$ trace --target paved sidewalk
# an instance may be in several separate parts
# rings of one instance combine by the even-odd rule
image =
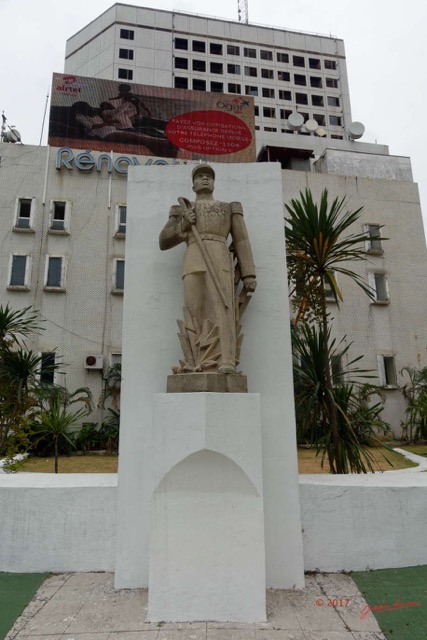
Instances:
[[[112,573],[81,573],[52,576],[42,586],[7,636],[7,640],[385,640],[372,613],[360,619],[366,603],[352,579],[345,574],[318,574],[306,576],[306,587],[304,591],[267,590],[268,622],[255,624],[202,622],[194,623],[145,623],[147,608],[147,589],[114,591]]]

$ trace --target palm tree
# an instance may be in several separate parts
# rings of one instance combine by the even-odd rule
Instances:
[[[325,291],[327,285],[338,305],[343,298],[335,276],[336,272],[349,277],[372,298],[374,293],[361,276],[347,267],[348,262],[365,260],[365,253],[363,244],[368,238],[365,233],[349,233],[349,228],[360,218],[362,207],[353,212],[345,211],[346,198],[335,198],[329,206],[327,189],[322,192],[319,206],[314,201],[311,191],[307,189],[300,193],[300,200],[292,199],[290,203],[285,205],[288,213],[285,229],[288,276],[291,293],[294,297],[296,308],[295,325],[304,319],[317,322],[323,335],[322,344],[324,365],[323,380],[328,422],[331,434],[331,441],[328,451],[332,472],[344,473],[340,448],[337,407],[334,397],[334,388],[330,364],[331,358],[328,325],[328,315]]]

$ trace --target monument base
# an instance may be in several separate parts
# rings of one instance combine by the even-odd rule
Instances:
[[[173,393],[202,392],[227,393],[247,393],[247,377],[242,374],[226,374],[201,372],[199,373],[188,373],[169,375],[167,379],[167,393]]]

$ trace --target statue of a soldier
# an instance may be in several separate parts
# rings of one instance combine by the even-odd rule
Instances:
[[[169,249],[184,241],[187,245],[183,269],[184,303],[185,323],[179,322],[181,332],[180,337],[186,359],[175,372],[180,373],[188,371],[210,371],[225,374],[235,373],[240,345],[238,335],[241,310],[245,305],[256,286],[256,276],[252,253],[243,216],[243,210],[240,202],[218,202],[213,197],[215,173],[212,167],[206,164],[199,164],[192,170],[193,190],[196,194],[195,203],[178,197],[179,204],[171,207],[168,221],[160,235],[159,241],[161,250]],[[240,279],[243,283],[243,293],[238,295]],[[232,240],[232,246],[228,246],[229,235]]]

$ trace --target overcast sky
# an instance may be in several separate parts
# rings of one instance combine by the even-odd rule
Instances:
[[[345,41],[353,119],[364,123],[367,131],[361,141],[389,144],[391,154],[411,157],[415,182],[419,182],[425,222],[427,224],[427,183],[425,149],[427,133],[424,125],[427,100],[425,33],[427,22],[427,3],[422,0],[360,0],[353,2],[346,0],[269,0],[249,0],[249,22],[337,36]],[[10,125],[16,125],[25,144],[39,144],[46,96],[50,88],[52,71],[63,72],[65,40],[115,3],[111,0],[0,0],[0,111],[4,111]],[[126,4],[206,14],[225,19],[237,19],[237,0],[217,0],[211,4],[194,0],[129,0]],[[46,124],[42,144],[46,144]]]

